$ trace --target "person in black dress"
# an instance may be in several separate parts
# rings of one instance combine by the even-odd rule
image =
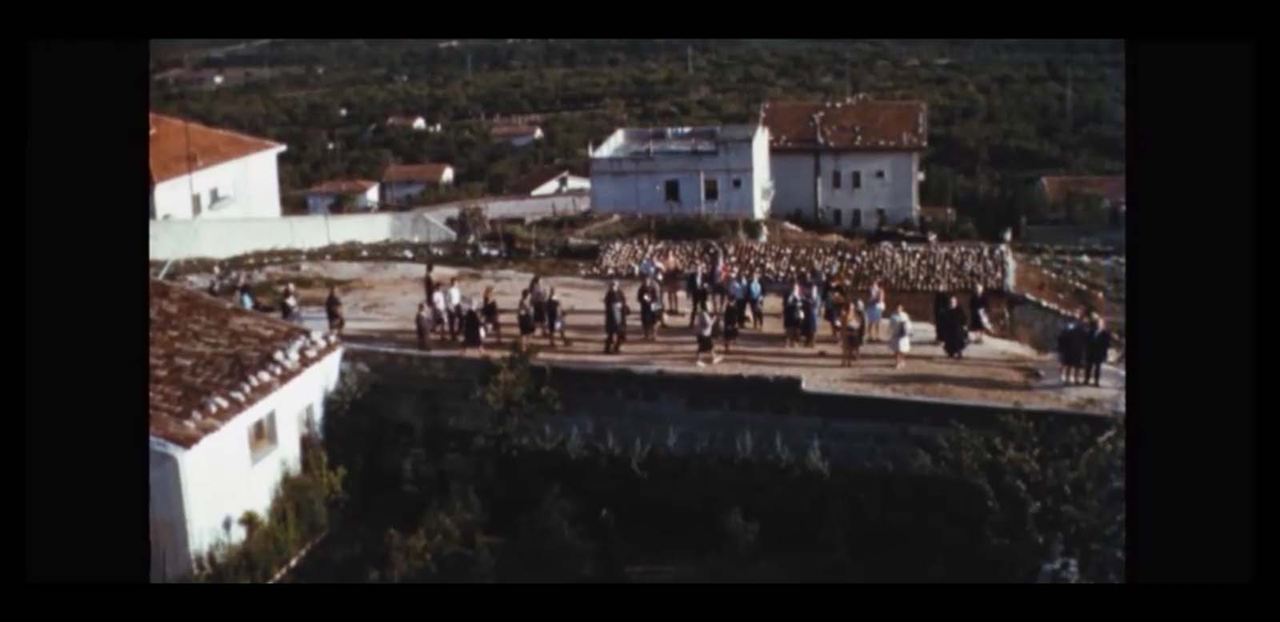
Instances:
[[[485,289],[483,296],[483,300],[481,310],[481,320],[487,331],[491,331],[498,345],[502,343],[500,329],[499,313],[494,293],[494,288],[490,286]]]
[[[788,348],[793,347],[798,343],[803,316],[801,286],[798,281],[793,281],[791,291],[784,300],[783,318],[786,335],[786,344]]]
[[[699,263],[689,275],[687,284],[689,289],[694,311],[690,317],[690,328],[694,327],[697,313],[697,309],[706,307],[709,291],[709,286],[704,264]]]
[[[518,349],[522,352],[526,351],[527,347],[527,338],[536,332],[536,326],[533,317],[532,305],[529,303],[530,293],[528,289],[522,290],[517,312],[518,328]]]
[[[325,305],[329,328],[332,331],[340,333],[345,324],[345,320],[343,316],[342,303],[336,293],[336,286],[331,286]]]
[[[479,314],[469,298],[462,306],[462,322],[463,344],[462,351],[464,355],[470,348],[476,348],[483,355],[483,323]]]
[[[1094,386],[1100,386],[1100,378],[1102,365],[1106,361],[1108,352],[1111,345],[1111,332],[1105,328],[1105,322],[1097,313],[1091,314],[1090,332],[1086,348],[1085,384],[1089,384],[1091,380]]]
[[[545,329],[547,333],[551,347],[555,349],[555,338],[558,331],[564,345],[568,347],[570,343],[565,334],[565,323],[562,314],[561,302],[556,295],[555,288],[553,287],[548,289],[545,306],[546,322]]]
[[[643,336],[645,340],[651,341],[655,339],[655,326],[658,321],[658,316],[660,312],[656,307],[660,300],[657,288],[652,280],[647,280],[637,289],[637,299],[640,309]]]
[[[804,341],[805,347],[813,347],[818,325],[818,301],[815,299],[813,286],[806,286],[802,285],[803,294],[801,300],[801,308],[802,314],[801,331]]]
[[[1068,359],[1070,366],[1071,384],[1084,384],[1084,375],[1085,357],[1089,339],[1089,332],[1084,311],[1080,311],[1068,335]]]
[[[950,302],[953,298],[946,292],[940,291],[935,294],[933,306],[935,325],[935,332],[936,342],[941,343],[945,342],[945,336],[944,319],[950,307]]]
[[[943,313],[939,321],[939,330],[942,334],[944,349],[949,358],[961,358],[968,341],[967,320],[955,297],[950,297],[948,303],[948,307]]]
[[[741,320],[740,307],[736,301],[730,300],[725,303],[723,311],[723,337],[725,354],[730,353],[731,345],[735,342],[739,335]]]
[[[612,281],[603,301],[605,314],[605,334],[604,353],[609,354],[616,353],[620,345],[623,320],[623,312],[624,300],[617,281]]]

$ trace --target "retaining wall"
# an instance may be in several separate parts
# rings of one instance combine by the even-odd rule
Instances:
[[[794,455],[802,456],[814,438],[820,439],[823,452],[835,462],[909,459],[915,440],[948,431],[955,422],[977,430],[991,426],[998,415],[1019,412],[1018,408],[939,401],[823,393],[805,390],[800,380],[792,377],[716,376],[562,366],[535,366],[535,375],[550,373],[549,383],[560,395],[564,413],[545,422],[552,433],[566,433],[575,428],[581,436],[598,440],[610,433],[627,448],[636,440],[662,444],[672,432],[686,449],[700,446],[709,451],[734,452],[748,430],[757,451],[771,451],[777,439]],[[346,364],[362,366],[376,385],[382,411],[408,422],[435,415],[459,427],[482,425],[475,393],[494,366],[489,361],[353,345],[347,349]],[[1107,421],[1105,416],[1045,409],[1023,409],[1065,424],[1081,422],[1098,425]]]
[[[371,243],[389,241],[407,241],[429,243],[447,242],[456,239],[455,233],[434,216],[411,212],[386,212],[388,213],[293,216],[267,219],[168,220],[150,221],[150,259],[157,260],[203,258],[221,259],[252,252],[284,249],[303,250],[350,242]]]

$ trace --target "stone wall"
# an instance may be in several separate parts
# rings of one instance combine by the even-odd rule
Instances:
[[[717,376],[559,366],[535,366],[536,375],[550,373],[549,383],[560,393],[564,413],[546,422],[549,434],[576,432],[585,438],[600,440],[609,435],[628,448],[638,439],[643,443],[664,443],[673,435],[678,447],[731,453],[737,450],[749,432],[755,451],[772,451],[778,441],[793,455],[802,456],[816,437],[825,456],[836,462],[909,460],[914,440],[949,430],[954,422],[979,430],[991,425],[997,415],[1018,412],[1016,408],[926,400],[808,392],[797,377]],[[382,412],[410,423],[425,416],[445,418],[451,425],[466,427],[483,425],[475,393],[494,366],[488,361],[389,349],[350,346],[346,363],[361,366],[375,384]],[[1102,423],[1102,416],[1060,411],[1035,409],[1036,414],[1069,423],[1079,422]]]

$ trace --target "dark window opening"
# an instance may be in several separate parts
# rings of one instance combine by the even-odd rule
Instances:
[[[840,171],[837,170],[832,172],[832,187],[835,189],[839,189],[841,186],[841,176]]]
[[[887,215],[885,209],[881,208],[876,210],[878,222],[878,226],[882,228],[886,226],[887,222]]]
[[[859,228],[862,226],[861,211],[860,209],[853,209],[851,215],[850,227],[854,228]]]
[[[860,171],[853,171],[851,174],[851,188],[857,189],[861,187],[861,175]]]
[[[832,221],[835,226],[840,226],[842,223],[842,215],[840,209],[834,209],[832,212]]]
[[[718,181],[715,179],[704,179],[704,199],[707,201],[714,201],[718,200]]]
[[[267,415],[253,424],[249,431],[249,440],[252,462],[256,464],[271,453],[278,446],[274,411]]]
[[[876,177],[879,179],[884,179],[885,177],[885,171],[883,170],[878,170],[876,173]]]
[[[740,189],[742,185],[742,181],[741,178],[734,178],[732,182],[733,188],[736,189]]]
[[[679,185],[679,181],[674,179],[666,181],[664,185],[665,193],[665,200],[669,202],[679,202],[680,198]]]

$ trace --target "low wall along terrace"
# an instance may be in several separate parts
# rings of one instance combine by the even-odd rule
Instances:
[[[452,241],[457,236],[437,218],[426,214],[408,212],[394,213],[296,216],[267,219],[166,220],[150,222],[150,259],[156,260],[203,258],[220,259],[258,251],[311,249],[350,242],[369,243],[392,241],[435,243]]]
[[[925,400],[810,392],[794,377],[743,377],[608,370],[557,365],[550,368],[550,384],[560,395],[564,413],[545,422],[550,432],[564,434],[575,428],[583,437],[599,439],[610,433],[619,442],[663,442],[674,432],[683,448],[698,446],[710,451],[735,452],[747,432],[758,450],[770,449],[779,441],[794,453],[803,453],[815,437],[820,439],[822,450],[835,462],[906,458],[914,438],[946,432],[956,422],[977,430],[993,424],[999,415],[1019,412],[1017,408]],[[345,364],[359,367],[375,385],[381,414],[412,423],[424,417],[441,417],[458,426],[480,425],[475,390],[494,367],[490,361],[431,355],[395,349],[349,346]],[[1065,423],[1104,423],[1104,416],[1036,408],[1033,413]],[[535,363],[535,376],[541,376],[545,368]]]

